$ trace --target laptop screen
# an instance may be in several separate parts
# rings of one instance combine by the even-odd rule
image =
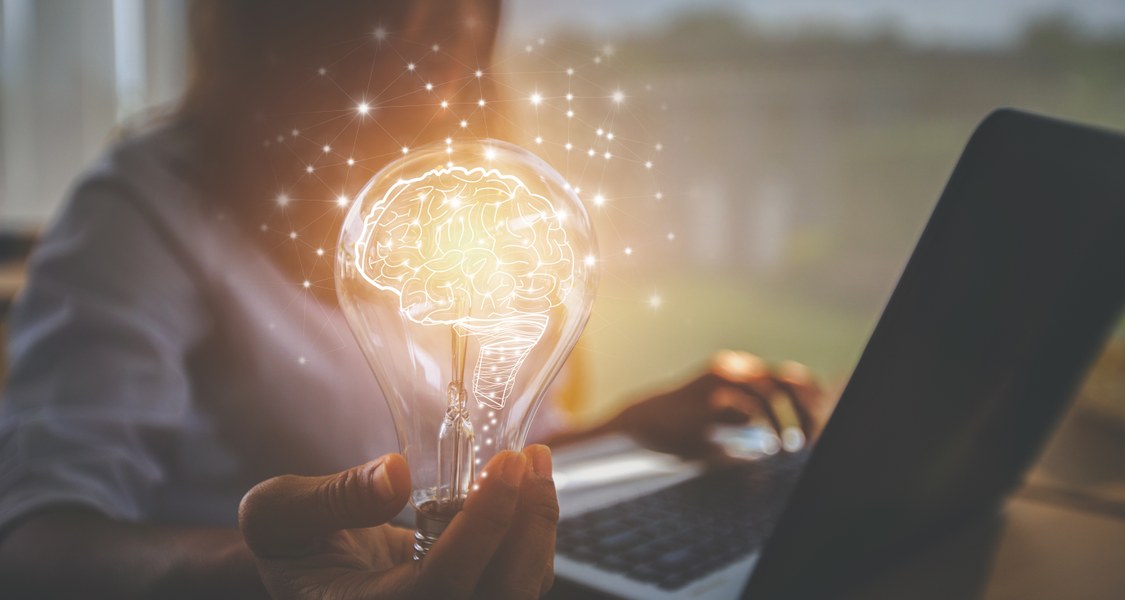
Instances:
[[[984,121],[970,140],[901,277],[833,415],[763,553],[744,595],[759,598],[820,597],[881,568],[888,560],[973,513],[992,508],[1019,482],[1120,312],[1125,293],[1125,137],[1010,110],[1000,110]]]

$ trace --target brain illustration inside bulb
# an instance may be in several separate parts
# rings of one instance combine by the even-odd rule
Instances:
[[[478,360],[473,373],[473,391],[478,402],[501,409],[511,393],[513,380],[525,358],[547,329],[549,311],[563,302],[574,284],[576,261],[564,222],[568,215],[548,198],[534,192],[518,175],[504,172],[502,165],[463,166],[445,163],[413,176],[398,179],[368,211],[353,255],[357,272],[372,286],[397,295],[403,316],[420,325],[449,326],[478,343]]]

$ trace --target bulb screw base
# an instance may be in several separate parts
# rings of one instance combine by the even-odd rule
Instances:
[[[430,501],[422,504],[416,511],[416,525],[414,549],[414,560],[420,560],[425,556],[452,519],[462,507],[460,501],[450,503],[434,501]]]

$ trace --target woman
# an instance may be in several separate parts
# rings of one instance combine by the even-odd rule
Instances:
[[[410,482],[382,399],[372,395],[371,375],[331,301],[331,260],[311,255],[318,243],[334,238],[339,212],[325,209],[323,181],[350,195],[361,182],[351,155],[308,167],[286,152],[286,125],[292,115],[340,114],[341,98],[398,98],[387,107],[369,106],[348,118],[378,128],[353,139],[347,152],[364,158],[368,173],[398,154],[403,137],[417,145],[443,137],[450,124],[418,111],[412,95],[440,93],[453,104],[467,105],[492,92],[488,76],[465,86],[466,72],[488,69],[499,17],[499,0],[384,2],[357,0],[317,3],[294,0],[196,0],[192,10],[195,76],[180,110],[168,121],[121,141],[78,184],[32,258],[28,283],[11,322],[11,370],[0,419],[0,582],[28,596],[137,597],[342,597],[523,597],[544,592],[551,584],[556,505],[548,450],[541,446],[498,455],[487,469],[493,472],[422,563],[410,561],[410,533],[384,524],[406,503]],[[799,408],[816,406],[806,380],[780,381],[754,368],[741,382],[711,372],[681,389],[642,402],[595,430],[560,434],[566,440],[618,429],[664,450],[695,454],[713,451],[703,434],[713,421],[741,421],[762,408],[751,401],[782,389],[795,395]],[[406,83],[400,75],[412,56],[423,57],[437,90]],[[503,118],[482,113],[463,127],[466,134],[503,136]],[[311,175],[278,193],[278,174],[307,168]],[[744,392],[716,407],[711,391],[728,386]],[[361,45],[393,44],[394,52],[356,53]],[[300,231],[277,227],[277,222],[302,224]],[[821,420],[809,412],[804,422],[811,428]]]

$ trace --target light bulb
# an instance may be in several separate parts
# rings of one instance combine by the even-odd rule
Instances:
[[[336,285],[341,306],[388,402],[401,448],[410,465],[414,488],[411,497],[417,520],[415,557],[421,559],[462,505],[481,469],[498,451],[521,448],[544,392],[573,348],[588,319],[598,278],[595,235],[583,204],[561,175],[534,154],[503,141],[446,142],[412,150],[377,173],[356,197],[343,224],[338,247]]]

